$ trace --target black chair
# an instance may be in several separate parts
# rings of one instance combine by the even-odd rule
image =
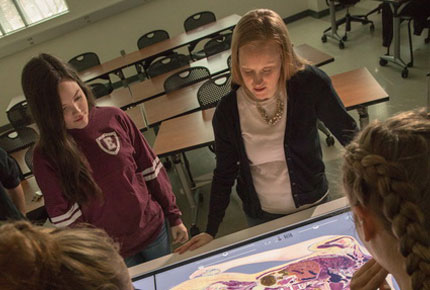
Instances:
[[[143,35],[138,39],[137,44],[138,49],[142,49],[149,46],[162,41],[165,40],[169,39],[170,37],[167,31],[163,30],[153,30]],[[152,61],[153,61],[157,58],[155,57],[151,57],[135,65],[138,74],[141,74],[147,70]],[[171,52],[168,53],[171,54]]]
[[[109,90],[104,84],[100,83],[92,83],[94,84],[89,84],[89,86],[91,90],[94,97],[95,98],[97,99],[106,95],[110,94],[112,91],[113,90]]]
[[[201,109],[206,109],[211,108],[216,106],[221,99],[225,96],[230,93],[231,89],[231,77],[230,73],[226,73],[211,78],[206,81],[198,90],[197,95],[198,101]]]
[[[375,27],[373,21],[369,20],[368,17],[371,13],[376,13],[374,12],[380,11],[380,7],[371,11],[367,14],[361,15],[350,15],[349,8],[361,0],[326,0],[328,6],[330,7],[331,25],[330,27],[324,30],[322,38],[321,37],[322,42],[326,42],[328,37],[335,39],[339,42],[339,48],[343,49],[345,47],[343,41],[347,41],[347,34],[351,29],[351,22],[358,22],[362,24],[370,24],[370,30],[374,31]],[[338,3],[342,5],[346,8],[346,15],[338,20],[335,19],[335,3]],[[341,24],[345,24],[345,33],[343,37],[342,37],[337,34],[337,29]]]
[[[189,67],[174,74],[170,76],[165,80],[164,85],[164,89],[166,93],[170,92],[201,81],[210,77],[210,71],[205,67],[200,66],[198,67]]]
[[[231,70],[231,55],[230,55],[227,60],[227,64],[229,69]]]
[[[27,148],[36,142],[38,135],[34,129],[27,126],[33,123],[30,110],[28,106],[27,101],[24,100],[16,104],[10,108],[7,112],[7,116],[9,121],[13,128],[12,130],[9,130],[0,136],[0,145],[6,152],[10,153]]]
[[[100,60],[97,54],[93,52],[87,52],[74,57],[67,62],[78,72],[80,72],[90,68],[94,66],[99,65],[101,64]],[[113,88],[112,82],[108,74],[104,76],[103,76],[98,77],[105,80],[109,82],[105,84],[104,84],[109,92],[109,93],[112,92]]]
[[[24,159],[27,166],[30,170],[31,173],[33,169],[33,159],[34,145],[33,143],[28,149],[25,154]]]
[[[232,33],[228,33],[226,34],[221,34],[211,39],[205,43],[203,50],[205,54],[206,58],[207,57],[229,49],[231,48]]]
[[[186,32],[188,32],[194,29],[198,28],[202,26],[216,21],[216,17],[214,13],[209,11],[203,11],[194,14],[188,17],[184,22],[184,28]],[[191,58],[195,60],[201,59],[205,57],[204,51],[203,50],[197,51],[199,52],[194,52],[194,50],[199,42],[198,40],[197,42],[191,43],[188,47],[189,53]]]
[[[168,72],[181,67],[185,66],[189,64],[189,58],[186,56],[182,54],[171,54],[171,55],[160,58],[151,63],[146,71],[148,76],[148,77],[152,78],[164,73]]]

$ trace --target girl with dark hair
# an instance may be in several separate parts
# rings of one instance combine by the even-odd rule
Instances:
[[[42,54],[28,61],[22,73],[22,87],[35,121],[40,131],[40,139],[35,149],[33,158],[34,174],[45,199],[45,205],[51,221],[55,226],[62,227],[84,222],[103,229],[120,244],[122,254],[129,266],[170,253],[167,230],[164,219],[167,218],[171,227],[173,242],[185,242],[188,238],[187,231],[180,218],[181,213],[176,205],[176,201],[166,172],[157,156],[153,152],[140,132],[125,112],[115,107],[96,107],[90,92],[75,72],[59,59],[47,54]]]
[[[374,258],[355,273],[351,283],[351,290],[374,290],[380,286],[389,272],[393,275],[402,290],[430,290],[430,115],[423,110],[401,113],[383,122],[374,122],[367,126],[346,149],[343,171],[345,189],[354,214],[357,231],[364,244]]]

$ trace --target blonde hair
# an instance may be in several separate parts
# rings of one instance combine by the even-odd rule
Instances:
[[[359,205],[368,208],[379,217],[385,226],[386,230],[397,239],[400,252],[406,259],[405,269],[411,278],[413,289],[430,289],[430,141],[430,118],[424,110],[404,112],[383,122],[375,122],[366,127],[346,149],[344,167],[344,183],[348,197],[352,205]]]
[[[37,226],[24,221],[7,223],[0,226],[0,290],[19,290],[23,289],[42,290],[77,290],[116,290],[125,289],[131,283],[124,263],[112,241],[103,230],[92,228],[67,228],[55,229]]]
[[[285,83],[297,72],[304,69],[306,62],[294,52],[287,28],[281,17],[273,11],[268,9],[256,9],[248,12],[242,17],[234,29],[231,48],[232,54],[231,60],[232,82],[233,85],[243,85],[243,81],[239,67],[239,49],[243,46],[254,41],[273,41],[280,46],[281,54],[281,74],[279,82],[280,87],[285,87]]]

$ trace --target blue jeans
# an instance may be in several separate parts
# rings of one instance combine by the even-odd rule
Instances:
[[[162,229],[157,238],[143,250],[132,256],[125,258],[125,262],[128,268],[160,257],[171,253],[171,251],[168,230],[167,224],[166,220],[163,224]]]

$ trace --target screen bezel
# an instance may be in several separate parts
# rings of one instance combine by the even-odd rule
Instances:
[[[211,251],[206,252],[199,255],[194,256],[188,259],[181,260],[176,263],[171,264],[161,267],[150,272],[135,276],[131,281],[134,282],[146,278],[153,276],[154,280],[155,287],[156,287],[155,280],[155,275],[180,267],[184,265],[222,253],[222,252],[231,250],[245,245],[251,242],[256,242],[269,237],[277,235],[284,232],[293,230],[299,227],[303,226],[329,218],[347,212],[351,210],[350,206],[344,206],[344,207],[336,209],[320,215],[308,218],[304,220],[290,224],[286,226],[251,237],[240,241],[236,243],[217,248]]]

